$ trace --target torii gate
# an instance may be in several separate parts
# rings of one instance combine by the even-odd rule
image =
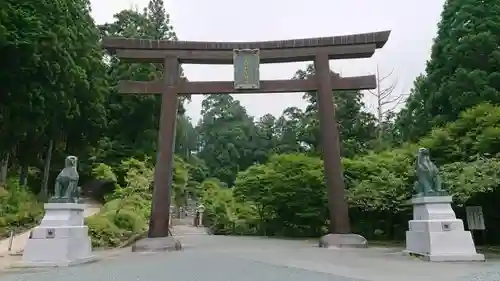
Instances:
[[[359,90],[377,88],[375,75],[352,77],[331,76],[329,59],[350,59],[371,57],[378,48],[383,48],[389,37],[390,31],[329,37],[259,42],[208,42],[176,41],[107,37],[103,38],[103,47],[121,59],[133,62],[164,63],[164,79],[152,81],[120,81],[119,92],[127,94],[162,94],[162,99],[158,143],[158,152],[155,169],[153,199],[148,238],[160,238],[169,236],[170,193],[173,173],[173,155],[178,95],[215,93],[224,94],[273,93],[317,91],[318,107],[321,132],[322,152],[327,189],[330,219],[330,234],[323,241],[323,245],[353,243],[345,241],[344,236],[350,234],[350,227],[347,204],[344,197],[345,186],[340,154],[339,133],[335,116],[335,109],[332,99],[332,90]],[[298,62],[299,61],[314,61],[316,75],[308,80],[259,80],[259,64],[267,63]],[[234,81],[191,82],[180,78],[180,63],[187,64],[234,64],[235,74]],[[165,250],[165,246],[150,246]]]

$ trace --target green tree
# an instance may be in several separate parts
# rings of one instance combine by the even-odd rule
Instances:
[[[180,208],[185,206],[187,202],[187,187],[189,179],[188,168],[187,164],[179,157],[175,157],[174,166],[174,171],[172,183],[172,193],[173,203],[176,208],[177,217],[180,217]]]
[[[60,154],[86,151],[92,143],[99,139],[102,128],[105,124],[105,114],[102,103],[108,89],[101,49],[98,42],[98,33],[90,14],[90,3],[84,0],[74,1],[53,1],[23,2],[7,1],[0,17],[2,58],[6,63],[0,68],[0,78],[7,86],[0,104],[1,119],[1,134],[7,134],[1,144],[2,158],[6,153],[15,156],[8,159],[15,165],[21,166],[20,184],[25,185],[29,166],[40,168],[45,161],[44,178],[48,178],[52,150]],[[44,194],[48,192],[44,180]]]
[[[190,118],[183,114],[178,114],[177,122],[176,124],[176,128],[175,153],[180,156],[184,159],[190,159],[192,152],[196,150],[197,146],[197,138],[195,128],[194,128]]]
[[[332,91],[332,99],[336,106],[336,116],[340,133],[342,155],[348,157],[365,152],[371,148],[370,144],[376,137],[376,119],[374,115],[363,111],[364,105],[362,101],[362,95],[360,91]],[[303,126],[302,141],[307,144],[310,150],[314,153],[319,153],[319,139],[320,126],[318,118],[316,92],[305,93],[304,98],[309,102],[304,114],[306,126]],[[306,69],[297,71],[295,75],[295,79],[306,79],[312,77],[315,73],[314,67],[311,63]],[[339,75],[332,72],[332,75]]]
[[[237,202],[234,198],[232,189],[227,188],[225,184],[214,178],[206,179],[199,187],[200,191],[200,201],[205,205],[204,220],[204,224],[209,225],[212,232],[216,234],[252,234],[256,233],[257,216],[254,209],[246,203]]]
[[[304,135],[307,129],[309,124],[305,123],[307,120],[303,111],[296,107],[289,107],[283,111],[282,115],[276,120],[276,135],[278,142],[277,146],[275,148],[275,152],[279,154],[282,153],[291,153],[304,152],[310,147],[306,147],[303,141],[306,137]]]
[[[147,8],[145,11],[149,20],[148,22],[147,33],[149,38],[160,40],[162,39],[177,40],[177,36],[174,30],[172,25],[170,25],[170,15],[165,11],[164,4],[164,0],[150,0]]]
[[[107,98],[107,109],[109,120],[108,132],[107,137],[103,138],[93,154],[97,163],[103,162],[118,166],[122,159],[130,157],[141,157],[145,155],[154,155],[157,138],[157,130],[160,106],[158,97],[151,95],[144,96],[122,95],[113,90]],[[145,38],[149,38],[148,32],[148,18],[144,13],[128,10],[124,10],[114,15],[115,21],[100,26],[101,33],[106,36],[115,36]],[[116,57],[111,57],[108,74],[109,79],[114,85],[119,80],[134,80],[145,81],[154,79],[159,77],[155,66],[151,64],[131,64],[120,62]]]
[[[107,137],[101,139],[100,143],[93,153],[95,162],[114,163],[115,167],[122,159],[132,156],[141,158],[145,155],[151,155],[154,162],[157,144],[159,116],[161,104],[160,96],[149,95],[145,96],[121,95],[114,90],[107,98],[109,122]],[[115,36],[154,39],[161,40],[178,40],[174,30],[170,23],[169,15],[165,10],[163,1],[150,1],[147,8],[142,11],[124,10],[115,15],[115,21],[100,26],[101,34],[105,36]],[[163,68],[161,64],[133,64],[121,62],[112,56],[110,62],[108,78],[115,83],[119,80],[130,80],[145,81],[163,78]],[[176,152],[185,157],[189,156],[195,142],[190,124],[182,114],[184,110],[180,104],[179,110],[176,140]],[[186,143],[191,140],[191,144]]]
[[[322,233],[327,220],[326,191],[323,179],[322,163],[319,159],[301,154],[285,154],[273,156],[266,165],[253,166],[246,171],[238,174],[234,191],[235,199],[241,202],[248,202],[255,206],[259,219],[259,223],[267,235],[304,236],[308,237],[318,235]]]
[[[240,105],[239,101],[235,100],[229,95],[222,95],[212,94],[206,96],[202,103],[202,119],[197,127],[199,146],[199,151],[198,155],[205,163],[209,171],[209,175],[218,179],[225,183],[232,185],[237,173],[252,165],[256,160],[254,155],[255,145],[253,142],[256,137],[256,129],[254,124],[252,118],[247,115],[245,108]]]
[[[475,195],[483,193],[484,194],[491,193],[499,188],[500,169],[500,159],[496,158],[480,158],[471,162],[455,162],[442,166],[441,171],[443,175],[443,179],[446,184],[446,188],[453,196],[455,202],[459,204],[464,204]]]
[[[268,224],[276,215],[274,212],[273,200],[276,195],[271,192],[273,186],[280,180],[280,176],[268,165],[253,165],[246,170],[238,174],[233,191],[233,195],[236,200],[252,206],[255,210],[258,216],[259,234],[267,234],[266,231]]]
[[[195,155],[191,155],[187,161],[187,167],[189,171],[189,180],[187,185],[187,189],[188,193],[191,198],[198,198],[200,194],[199,185],[206,180],[209,174],[208,168],[203,160],[199,158]]]
[[[278,145],[276,122],[276,118],[270,114],[266,114],[259,119],[255,124],[256,128],[255,127],[256,133],[254,138],[252,138],[252,142],[255,146],[254,151],[254,156],[255,162],[260,163],[266,162],[268,158],[270,153],[275,153]]]
[[[409,98],[406,108],[401,113],[402,125],[413,125],[407,131],[412,130],[414,134],[405,134],[407,139],[412,136],[421,136],[430,131],[433,126],[440,125],[456,120],[462,111],[483,102],[500,103],[499,91],[500,87],[500,52],[499,47],[500,37],[500,19],[498,15],[500,11],[500,3],[492,0],[487,1],[477,0],[461,0],[459,1],[446,1],[444,7],[438,27],[438,34],[432,47],[431,58],[426,67],[426,75],[417,79],[423,80],[415,82],[415,88]]]
[[[428,117],[425,107],[425,103],[422,98],[423,96],[420,92],[426,82],[426,75],[419,75],[413,83],[413,87],[411,90],[405,105],[397,115],[394,126],[394,133],[397,140],[404,141],[408,141],[415,142],[429,130]]]
[[[464,162],[473,161],[480,157],[491,157],[500,153],[500,107],[489,104],[481,104],[463,112],[455,122],[452,122],[441,128],[435,128],[424,138],[420,140],[420,145],[429,148],[435,161],[439,164],[445,164],[453,162]]]

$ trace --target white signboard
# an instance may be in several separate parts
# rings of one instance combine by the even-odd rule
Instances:
[[[486,230],[485,226],[483,213],[482,208],[481,206],[467,206],[466,208],[466,212],[468,228],[470,230]]]

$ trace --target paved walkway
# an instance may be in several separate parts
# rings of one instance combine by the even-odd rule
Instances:
[[[313,242],[250,237],[234,237],[207,235],[201,229],[183,225],[175,227],[174,232],[184,245],[184,251],[148,254],[131,253],[129,249],[121,250],[116,254],[92,264],[56,269],[39,269],[26,273],[11,273],[0,277],[1,281],[106,281],[110,280],[131,281],[141,280],[154,281],[191,281],[195,280],[212,281],[221,281],[225,280],[238,281],[375,281],[499,281],[500,263],[493,262],[477,263],[431,263],[405,257],[398,250],[386,248],[352,249],[340,249],[330,250],[317,248]],[[471,276],[482,276],[477,278]]]
[[[26,244],[29,237],[30,231],[27,231],[22,233],[16,234],[13,239],[12,247],[10,252],[8,251],[9,243],[10,238],[0,240],[0,260],[1,256],[5,256],[11,253],[17,253],[23,250]],[[87,217],[91,216],[99,211],[101,207],[98,203],[90,203],[86,205],[84,212],[84,216]]]

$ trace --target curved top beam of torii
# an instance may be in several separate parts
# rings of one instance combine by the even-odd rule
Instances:
[[[330,59],[343,59],[371,57],[377,48],[382,48],[389,38],[390,30],[377,32],[327,37],[255,42],[213,42],[157,40],[134,38],[112,37],[104,37],[102,41],[103,47],[120,58],[134,62],[163,62],[165,57],[177,57],[181,63],[208,64],[233,64],[233,49],[260,49],[260,63],[273,63],[303,61],[313,60],[315,55],[319,53],[327,53]]]
[[[377,48],[382,48],[388,40],[391,31],[381,31],[377,32],[327,37],[296,39],[286,40],[251,42],[213,42],[157,40],[133,38],[113,37],[107,37],[103,38],[103,47],[111,51],[119,49],[137,49],[160,50],[184,50],[215,51],[239,49],[256,49],[265,50],[280,49],[303,48],[311,48],[335,46],[346,45],[375,44]]]

